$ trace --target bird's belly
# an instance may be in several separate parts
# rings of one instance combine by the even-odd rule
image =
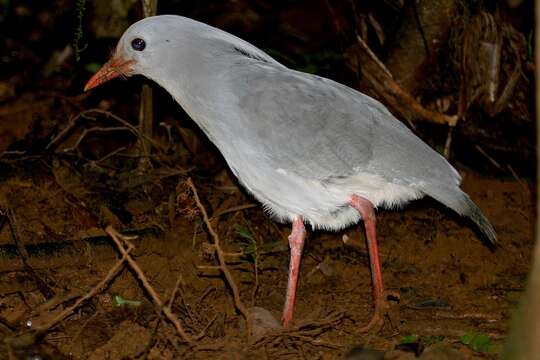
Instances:
[[[398,207],[411,200],[419,198],[424,194],[410,186],[392,183],[377,175],[364,173],[342,178],[338,178],[326,180],[308,179],[288,172],[282,169],[266,170],[259,168],[255,171],[247,171],[235,172],[241,182],[263,205],[265,211],[278,221],[291,222],[296,216],[300,216],[315,229],[339,230],[358,222],[361,218],[357,211],[348,204],[353,193],[367,199],[376,207]]]

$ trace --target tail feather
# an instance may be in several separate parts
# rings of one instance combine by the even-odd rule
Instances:
[[[461,215],[469,218],[474,222],[485,237],[493,244],[495,244],[497,237],[496,233],[493,227],[476,204],[471,200],[469,196],[458,188],[441,188],[437,187],[436,189],[422,189],[422,191],[431,197],[452,209]]]

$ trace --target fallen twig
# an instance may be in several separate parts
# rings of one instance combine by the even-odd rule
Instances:
[[[175,299],[177,293],[180,287],[180,286],[183,282],[182,276],[180,275],[179,275],[175,284],[175,286],[172,292],[168,303],[168,307],[172,308],[173,303]]]
[[[476,146],[475,144],[475,149],[481,154],[494,166],[498,169],[502,171],[504,171],[504,170],[500,164],[486,153],[478,144]]]
[[[159,313],[163,312],[167,318],[172,323],[180,337],[186,342],[192,345],[194,340],[187,334],[179,320],[169,307],[164,305],[163,301],[149,282],[146,276],[135,260],[127,253],[122,242],[123,242],[130,247],[134,246],[128,241],[133,238],[127,237],[119,233],[112,226],[108,226],[105,230],[107,234],[109,234],[117,246],[119,251],[126,257],[126,261],[132,269],[136,273],[144,288],[147,291],[155,305],[159,308]]]
[[[24,314],[29,318],[33,318],[37,316],[42,313],[46,313],[55,308],[59,305],[65,303],[69,302],[83,295],[83,292],[76,290],[70,292],[66,294],[57,295],[49,300],[32,309],[31,313],[28,315]]]
[[[157,335],[159,327],[163,320],[163,312],[160,312],[159,316],[153,329],[151,335],[150,339],[148,343],[144,352],[143,359],[147,359],[153,346],[154,346],[157,340]],[[183,276],[179,275],[175,284],[175,286],[170,296],[168,303],[168,307],[172,309],[173,303],[182,281],[182,277]]]
[[[400,113],[406,120],[410,121],[414,119],[434,123],[455,126],[459,118],[457,115],[451,116],[428,109],[424,107],[410,94],[401,87],[392,77],[390,73],[377,57],[370,49],[363,39],[357,36],[357,46],[350,49],[349,54],[352,61],[351,66],[355,72],[360,68],[362,73],[379,95],[385,99],[388,105]],[[361,68],[357,65],[361,63]]]
[[[115,264],[109,271],[105,277],[94,287],[88,292],[77,300],[73,305],[67,308],[54,317],[52,320],[43,325],[36,326],[34,330],[39,333],[45,332],[59,323],[74,312],[81,304],[88,300],[102,291],[116,275],[119,272],[133,247],[128,245],[127,249],[124,249],[122,258],[118,260]]]
[[[28,261],[29,255],[26,249],[22,243],[19,236],[18,227],[15,215],[11,208],[6,208],[5,213],[13,239],[22,262],[25,270],[35,281],[38,289],[43,296],[48,300],[54,297],[55,293],[37,274],[29,263]]]
[[[135,126],[118,116],[110,112],[98,109],[89,109],[80,113],[70,120],[68,125],[53,138],[45,148],[45,151],[50,149],[60,144],[71,132],[75,127],[79,120],[83,119],[87,120],[96,121],[96,117],[91,116],[95,114],[101,115],[114,120],[119,123],[138,138],[142,138],[149,144],[160,150],[163,148],[152,139],[148,137]]]
[[[453,131],[454,127],[453,126],[449,126],[446,139],[444,148],[443,155],[446,159],[449,159],[450,157],[451,146],[453,137]]]
[[[252,203],[250,204],[245,204],[236,206],[226,209],[219,211],[212,215],[213,216],[209,219],[210,221],[214,220],[219,217],[229,213],[234,212],[240,211],[256,207],[259,205]]]
[[[83,131],[73,146],[67,148],[62,151],[66,152],[70,152],[75,150],[79,147],[81,143],[89,134],[94,133],[105,132],[126,131],[130,131],[130,129],[126,127],[122,126],[114,127],[101,127],[95,126],[97,127],[92,127],[88,129],[84,129]]]
[[[525,194],[530,195],[530,191],[529,187],[525,181],[520,177],[519,176],[512,167],[512,166],[508,164],[507,167],[510,172],[514,178],[520,185],[524,191]]]
[[[236,308],[243,316],[249,327],[250,321],[250,314],[240,297],[239,291],[233,277],[226,264],[224,253],[220,245],[220,240],[218,235],[211,226],[209,218],[205,208],[200,201],[197,190],[192,181],[189,177],[186,182],[191,189],[197,205],[202,214],[204,223],[205,223],[214,243],[215,248],[220,270],[226,278],[227,283],[230,287],[233,294],[234,303]]]
[[[253,343],[250,347],[255,348],[271,345],[276,347],[279,345],[290,343],[307,343],[311,345],[337,349],[342,347],[342,345],[325,342],[319,339],[320,335],[334,327],[342,321],[346,314],[340,312],[332,313],[325,319],[318,321],[305,323],[293,328],[271,331],[264,335]]]

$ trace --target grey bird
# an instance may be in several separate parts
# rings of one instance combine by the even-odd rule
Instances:
[[[218,148],[240,183],[263,204],[264,209],[276,220],[293,224],[289,242],[291,253],[287,291],[282,320],[286,328],[292,322],[301,257],[306,233],[304,224],[309,223],[313,229],[339,230],[364,220],[372,278],[374,299],[374,314],[363,331],[382,324],[388,304],[383,285],[376,236],[374,207],[394,208],[427,195],[473,221],[490,242],[496,242],[496,233],[481,211],[460,188],[461,176],[446,160],[417,137],[378,101],[351,88],[326,78],[289,69],[258,48],[231,34],[189,18],[172,15],[163,15],[143,19],[130,26],[122,36],[111,59],[87,82],[85,91],[118,76],[142,75],[154,81],[168,91]]]

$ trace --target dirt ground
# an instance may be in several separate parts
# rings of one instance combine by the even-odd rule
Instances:
[[[378,211],[378,226],[384,277],[388,289],[398,291],[401,295],[380,333],[362,334],[358,329],[369,319],[372,309],[370,275],[362,228],[358,226],[339,233],[310,232],[303,259],[294,328],[285,333],[273,328],[262,337],[248,336],[246,321],[235,309],[231,292],[215,267],[210,238],[185,183],[186,175],[154,174],[125,201],[122,231],[135,235],[133,257],[162,299],[169,299],[176,286],[172,309],[190,336],[203,335],[191,347],[182,343],[171,324],[158,315],[137,274],[125,266],[104,290],[87,301],[70,316],[32,341],[2,346],[2,357],[10,352],[16,358],[67,358],[82,359],[167,358],[228,359],[277,358],[340,359],[353,348],[376,349],[404,359],[420,346],[438,346],[449,351],[456,349],[467,358],[495,358],[507,334],[510,317],[524,288],[531,253],[534,212],[532,186],[523,180],[488,178],[464,169],[464,188],[485,212],[498,232],[499,244],[492,250],[482,242],[469,224],[429,199],[417,201],[401,211]],[[84,194],[77,198],[77,181],[83,181],[73,175],[63,176],[71,182],[60,184],[55,178],[71,170],[58,163],[51,169],[34,163],[34,171],[22,169],[3,175],[0,184],[0,199],[10,205],[0,236],[0,315],[4,336],[13,336],[23,327],[36,328],[48,322],[103,279],[120,257],[118,250],[93,217],[89,201],[97,194]],[[276,325],[283,304],[287,277],[288,251],[287,245],[288,225],[278,225],[266,217],[259,206],[241,208],[254,200],[238,189],[225,170],[215,181],[194,177],[198,192],[227,253],[228,265],[245,305],[258,307],[259,317],[273,317],[261,320],[253,326],[261,332]],[[459,340],[465,334],[483,334],[490,338],[489,351],[476,352]],[[14,243],[14,236],[27,247],[26,267]],[[55,303],[43,307],[47,290]],[[413,335],[418,335],[412,346],[402,345]]]

